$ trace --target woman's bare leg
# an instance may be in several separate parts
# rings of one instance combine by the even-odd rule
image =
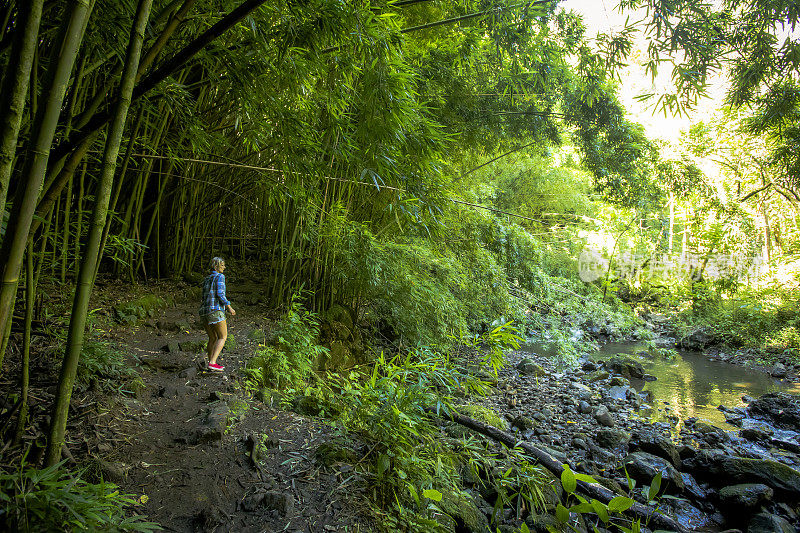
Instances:
[[[211,357],[212,350],[217,338],[216,333],[212,325],[204,324],[204,328],[207,334],[209,339],[207,343],[206,350],[207,358],[210,363]]]
[[[227,338],[227,327],[226,320],[210,325],[216,337],[213,345],[209,343],[211,349],[209,353],[209,364],[215,364],[223,348]]]

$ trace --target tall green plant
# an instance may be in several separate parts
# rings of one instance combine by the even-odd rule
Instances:
[[[292,298],[289,308],[280,320],[279,324],[269,339],[255,350],[254,355],[247,364],[246,378],[250,386],[255,388],[272,387],[283,387],[291,385],[302,386],[322,357],[328,350],[318,344],[319,332],[319,321],[315,314],[304,309],[301,303],[300,293],[296,293]]]
[[[141,515],[127,513],[127,509],[136,507],[137,501],[133,495],[119,493],[115,484],[105,482],[97,484],[88,483],[76,475],[68,473],[63,467],[63,463],[58,463],[43,469],[37,469],[24,464],[15,473],[0,473],[0,503],[3,511],[0,515],[0,524],[8,531],[32,532],[39,531],[127,531],[150,532],[163,529],[157,524],[145,521]]]

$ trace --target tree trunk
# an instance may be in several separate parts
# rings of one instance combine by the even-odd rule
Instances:
[[[448,415],[440,415],[431,410],[430,413],[455,422],[500,442],[511,448],[520,448],[557,477],[560,477],[564,466],[556,460],[552,455],[526,442],[518,440],[516,436],[474,419],[455,413]],[[668,530],[682,532],[687,530],[667,516],[657,513],[654,509],[635,502],[628,511],[660,528],[664,528]],[[600,501],[607,503],[619,495],[600,485],[577,480],[577,484],[580,491]]]
[[[48,465],[56,464],[60,459],[67,421],[70,400],[80,354],[83,346],[84,332],[89,302],[102,233],[105,225],[117,159],[133,90],[134,81],[138,67],[145,30],[153,0],[140,0],[128,47],[123,75],[121,80],[115,113],[109,129],[95,203],[95,207],[86,245],[83,255],[74,298],[65,354],[53,407],[46,459]]]
[[[28,0],[19,6],[19,24],[17,28],[0,92],[0,219],[4,212],[17,143],[36,46],[44,0]]]
[[[84,23],[90,12],[90,0],[73,0],[61,26],[59,38],[53,52],[45,86],[46,102],[38,111],[31,131],[35,136],[32,140],[10,216],[7,231],[0,250],[0,322],[0,331],[5,331],[12,314],[19,275],[33,217],[42,183],[47,169],[48,159],[70,75],[83,35]]]

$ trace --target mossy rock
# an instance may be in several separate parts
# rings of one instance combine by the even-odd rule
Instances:
[[[321,354],[317,362],[317,366],[319,370],[341,371],[352,367],[357,363],[357,359],[351,350],[342,341],[333,341],[327,353]]]
[[[141,319],[155,316],[155,311],[170,304],[169,300],[153,294],[148,294],[134,300],[116,305],[113,309],[115,316],[120,322],[132,324]]]
[[[355,321],[355,312],[347,306],[340,304],[334,304],[325,314],[325,320],[328,322],[333,323],[337,322],[342,324],[346,328],[348,332],[353,330]]]
[[[610,375],[608,371],[602,370],[597,370],[584,375],[585,379],[590,382],[595,382],[603,380],[609,378]]]
[[[335,341],[346,341],[350,337],[351,333],[351,329],[347,327],[344,323],[336,321],[329,323],[329,337]]]
[[[334,441],[321,443],[315,451],[315,460],[321,465],[329,467],[337,463],[355,464],[358,460],[358,454],[347,446],[345,443]]]
[[[206,349],[207,341],[185,341],[183,342],[179,342],[178,345],[179,349],[186,352],[195,353],[203,351]],[[172,345],[170,342],[170,348]]]
[[[301,395],[292,400],[292,410],[301,415],[308,416],[318,416],[322,411],[322,407],[320,404],[319,400],[313,397],[305,395]]]
[[[274,389],[266,388],[261,388],[256,394],[256,399],[267,405],[273,406],[277,406],[281,401],[284,395],[279,391]]]
[[[457,408],[460,413],[467,416],[478,420],[505,431],[511,428],[507,419],[492,409],[484,406],[472,405],[462,405]]]
[[[457,526],[456,530],[474,533],[484,533],[490,531],[488,522],[485,516],[480,510],[471,496],[465,492],[445,490],[442,494],[442,499],[438,504],[439,508],[446,513],[456,521]]]
[[[558,521],[553,515],[547,514],[535,515],[537,514],[531,514],[525,519],[525,523],[531,532],[538,533],[548,533],[551,531],[560,531],[565,529],[565,526]]]
[[[542,366],[538,364],[530,358],[523,358],[516,366],[517,370],[522,374],[528,376],[540,377],[546,374]]]
[[[445,434],[449,437],[456,439],[462,439],[471,437],[476,434],[471,430],[462,425],[458,424],[454,422],[449,422],[444,425]]]

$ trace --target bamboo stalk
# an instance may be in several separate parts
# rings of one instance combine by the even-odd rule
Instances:
[[[25,292],[26,304],[26,309],[24,321],[22,360],[20,392],[20,400],[21,404],[18,416],[17,425],[14,438],[14,444],[18,445],[21,441],[27,419],[28,409],[29,378],[30,362],[30,348],[31,334],[35,296],[35,290],[33,266],[33,244],[30,240],[27,247],[26,268],[26,288]]]
[[[30,0],[19,5],[19,25],[16,30],[0,92],[0,217],[4,212],[22,118],[31,75],[44,0]]]
[[[188,61],[209,44],[227,31],[267,0],[246,0],[240,6],[236,8],[178,52],[171,58],[163,63],[135,87],[132,96],[132,102],[147,93],[168,77],[184,67]],[[102,112],[94,115],[87,123],[86,127],[81,131],[68,138],[53,151],[53,159],[57,161],[64,157],[74,149],[89,134],[101,128],[112,118],[108,112]]]
[[[51,466],[60,460],[72,391],[78,363],[83,344],[85,327],[95,268],[98,258],[101,236],[105,225],[115,168],[135,81],[145,30],[153,0],[140,0],[129,44],[114,117],[109,129],[100,180],[96,196],[94,213],[80,269],[74,298],[65,354],[53,407],[46,457],[46,463]]]
[[[30,147],[9,220],[7,231],[0,250],[0,332],[5,330],[12,315],[18,280],[40,189],[44,179],[53,140],[71,71],[83,36],[82,29],[91,9],[89,0],[72,0],[60,29],[59,46],[55,46],[48,74],[48,79],[45,85],[47,98],[45,106],[38,110],[32,130],[35,134]]]

